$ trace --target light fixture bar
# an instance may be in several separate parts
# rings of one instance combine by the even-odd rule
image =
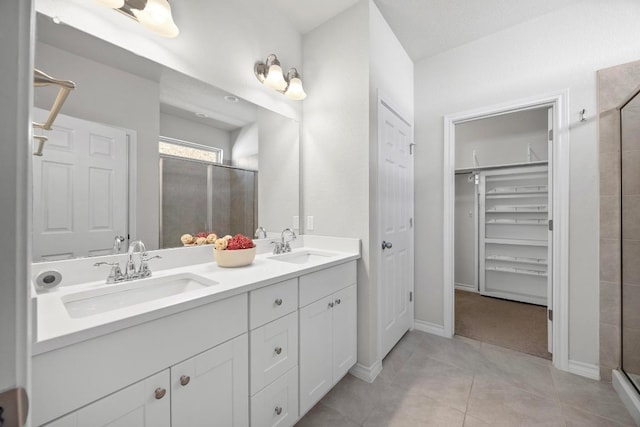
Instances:
[[[291,68],[285,75],[281,67],[280,63],[275,54],[270,54],[264,62],[257,62],[254,66],[254,73],[257,79],[263,84],[283,94],[293,100],[302,100],[306,98],[306,94],[302,86],[302,81],[296,68]]]

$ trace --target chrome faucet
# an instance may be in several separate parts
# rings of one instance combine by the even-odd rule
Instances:
[[[282,231],[281,236],[281,242],[271,242],[275,244],[273,253],[276,254],[291,252],[290,242],[296,239],[296,234],[291,228],[287,228]],[[287,234],[291,239],[287,240],[284,239]]]
[[[128,249],[127,260],[125,271],[123,274],[118,262],[99,262],[94,264],[94,268],[103,265],[107,265],[111,267],[111,269],[106,281],[109,284],[132,280],[140,278],[150,277],[152,273],[147,264],[149,260],[162,257],[157,255],[152,257],[147,256],[146,248],[143,242],[139,240],[131,242]],[[136,248],[139,254],[139,262],[137,266],[134,260]]]
[[[258,239],[263,238],[267,238],[267,233],[264,227],[260,226],[255,230],[254,237]]]

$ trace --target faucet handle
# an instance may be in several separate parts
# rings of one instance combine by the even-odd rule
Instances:
[[[141,261],[138,273],[139,273],[140,277],[147,277],[151,276],[151,271],[148,266],[147,261],[154,259],[162,259],[162,256],[158,255],[148,257],[146,252],[142,254],[142,256]]]
[[[107,265],[111,267],[111,269],[106,281],[109,284],[117,282],[122,280],[124,276],[123,275],[120,266],[118,262],[98,262],[94,264],[94,267],[98,267],[103,265]]]
[[[274,247],[273,254],[279,254],[283,253],[284,245],[282,242],[274,241],[273,241],[270,243],[275,245]]]

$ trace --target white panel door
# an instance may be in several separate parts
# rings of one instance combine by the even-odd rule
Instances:
[[[337,383],[349,370],[357,361],[357,300],[356,285],[352,285],[332,295],[334,302],[333,313],[333,384]]]
[[[249,407],[248,338],[246,333],[232,340],[206,351],[171,368],[171,427],[194,427],[217,426],[240,427],[249,425]]]
[[[379,107],[379,168],[378,185],[380,236],[380,284],[381,332],[382,358],[386,355],[412,325],[412,306],[410,294],[412,287],[413,252],[412,247],[413,160],[411,154],[411,127],[393,111],[382,102]]]
[[[333,341],[332,321],[333,311],[333,297],[329,296],[321,299],[305,307],[301,308],[299,313],[300,319],[300,355],[299,359],[300,373],[300,415],[304,414],[332,388],[332,374],[333,355],[332,351]]]
[[[49,137],[42,157],[33,156],[33,259],[37,261],[63,259],[111,254],[115,236],[127,236],[128,222],[128,158],[127,133],[123,130],[59,114],[51,131],[36,131]],[[34,115],[36,121],[45,119],[46,112],[35,108]]]

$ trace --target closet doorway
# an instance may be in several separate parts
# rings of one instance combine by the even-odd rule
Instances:
[[[567,284],[562,282],[562,269],[555,265],[564,252],[556,246],[564,232],[557,235],[552,229],[559,227],[554,215],[564,212],[555,204],[562,200],[556,192],[568,181],[554,161],[561,148],[557,129],[561,121],[559,111],[561,97],[547,102],[534,102],[445,117],[445,248],[445,293],[445,331],[514,350],[550,359],[557,348],[553,345],[566,339],[562,334],[556,338],[556,326],[552,321],[554,308],[562,306],[554,298],[562,293]],[[553,355],[554,363],[562,361]],[[558,349],[563,353],[564,344]]]
[[[455,301],[456,305],[455,334],[549,359],[551,342],[547,326],[547,306],[552,283],[550,275],[551,252],[550,225],[552,176],[548,173],[549,147],[552,143],[553,107],[540,107],[456,124],[455,251]]]

